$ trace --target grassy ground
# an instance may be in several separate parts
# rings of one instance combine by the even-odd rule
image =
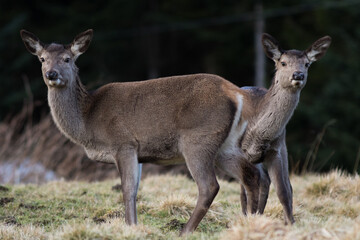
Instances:
[[[115,180],[94,183],[58,181],[42,185],[16,185],[0,187],[0,239],[145,239],[177,239],[179,231],[193,210],[197,196],[197,188],[194,182],[182,176],[154,176],[144,179],[141,183],[138,199],[138,226],[129,227],[124,224],[124,209],[121,192],[113,187],[120,182]],[[360,176],[345,176],[338,172],[322,176],[316,175],[292,176],[292,182],[294,190],[294,210],[296,222],[294,226],[284,226],[282,208],[272,188],[264,216],[242,217],[239,199],[239,184],[220,181],[221,189],[210,210],[199,226],[196,232],[187,239],[310,239],[360,239]]]

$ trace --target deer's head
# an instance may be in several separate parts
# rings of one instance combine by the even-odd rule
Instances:
[[[274,84],[280,84],[280,86],[286,89],[293,91],[298,91],[302,89],[305,85],[307,80],[308,70],[309,66],[314,62],[320,59],[326,52],[331,42],[331,38],[328,36],[323,37],[314,42],[308,49],[304,51],[294,50],[283,50],[280,46],[277,40],[270,35],[265,33],[262,37],[262,42],[266,55],[270,58],[275,62],[276,71],[276,77],[275,81],[278,81]]]
[[[49,88],[65,88],[69,83],[74,82],[78,70],[75,64],[76,58],[87,50],[93,35],[93,30],[90,29],[76,36],[72,43],[66,45],[54,43],[48,44],[44,44],[32,33],[25,30],[21,30],[20,33],[22,39],[26,47],[30,53],[37,56],[42,64],[42,72],[44,81]]]

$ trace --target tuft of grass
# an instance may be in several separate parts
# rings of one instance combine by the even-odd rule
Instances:
[[[169,216],[173,216],[183,218],[189,218],[191,214],[193,209],[195,208],[196,198],[192,198],[185,195],[182,195],[172,194],[160,202],[158,207],[153,209],[153,213],[161,213],[162,215]]]
[[[0,192],[0,199],[5,199],[0,209],[0,239],[68,239],[179,239],[179,232],[189,218],[196,204],[197,194],[197,188],[194,182],[183,176],[173,176],[164,175],[147,177],[141,182],[137,201],[139,226],[126,226],[124,219],[124,206],[121,192],[111,189],[120,182],[113,180],[92,183],[71,181],[56,181],[41,185],[11,185],[3,186],[9,190]],[[220,191],[209,211],[199,225],[198,229],[186,239],[322,239],[360,239],[360,234],[358,230],[360,226],[360,179],[358,175],[352,176],[344,174],[339,171],[335,171],[325,175],[314,175],[290,176],[294,192],[294,215],[297,222],[291,226],[285,226],[283,222],[283,209],[272,187],[264,216],[255,215],[246,217],[241,214],[239,191],[239,183],[220,181]]]
[[[289,234],[289,227],[286,227],[281,221],[272,219],[264,216],[252,216],[248,217],[241,217],[239,221],[238,221],[232,226],[230,230],[226,231],[221,238],[225,240],[252,239],[256,240],[285,239]]]
[[[320,176],[320,180],[311,184],[311,185],[306,188],[306,194],[311,197],[317,197],[315,198],[323,197],[327,197],[329,196],[333,198],[341,199],[346,200],[350,199],[354,197],[356,198],[358,194],[357,194],[360,190],[359,176],[355,174],[355,177],[345,174],[337,170],[329,174],[322,176]]]
[[[91,221],[86,221],[78,225],[67,224],[53,234],[52,237],[55,240],[73,240],[96,239],[108,240],[127,239],[159,239],[164,238],[164,235],[156,229],[140,224],[136,226],[127,226],[123,220],[117,219],[112,220],[103,224],[94,225]]]
[[[31,225],[22,226],[10,225],[6,225],[0,224],[0,239],[5,240],[44,240],[48,239],[48,235],[44,230],[43,228],[34,226],[30,224]]]

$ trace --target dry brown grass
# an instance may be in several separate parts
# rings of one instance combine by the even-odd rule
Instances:
[[[292,176],[292,183],[294,190],[294,210],[296,222],[294,226],[286,226],[282,224],[282,208],[272,189],[268,204],[266,208],[264,216],[254,216],[246,218],[242,217],[239,221],[235,221],[233,226],[223,237],[223,239],[307,239],[360,239],[360,235],[358,230],[360,225],[360,197],[359,193],[360,185],[360,179],[358,175],[352,176],[344,174],[339,171],[335,171],[329,174],[318,175]]]
[[[113,185],[119,182],[113,180],[93,183],[58,181],[40,185],[22,185],[6,186],[11,190],[1,193],[6,197],[15,199],[0,208],[0,239],[135,239],[179,239],[178,234],[181,227],[186,222],[194,207],[197,196],[197,188],[194,182],[183,176],[174,176],[165,175],[146,177],[141,183],[137,202],[138,208],[139,226],[127,227],[124,222],[124,207],[121,193],[111,190]],[[187,239],[251,239],[256,240],[263,239],[300,240],[321,239],[360,240],[360,197],[359,193],[360,179],[358,175],[352,176],[344,174],[339,171],[335,171],[329,174],[317,175],[291,176],[294,193],[294,211],[296,222],[293,226],[284,226],[282,207],[273,189],[271,189],[268,203],[263,216],[258,215],[246,217],[242,216],[239,197],[239,183],[220,181],[220,191],[214,203],[194,234]],[[6,219],[12,217],[12,222]]]
[[[66,239],[77,240],[92,239],[113,240],[132,239],[136,240],[149,239],[157,239],[166,237],[158,229],[140,224],[136,226],[127,226],[122,219],[114,219],[105,224],[99,224],[95,225],[90,221],[85,221],[84,223],[77,225],[71,224],[67,224],[54,233],[49,239],[60,240]]]

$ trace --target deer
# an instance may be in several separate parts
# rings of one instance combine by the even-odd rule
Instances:
[[[239,181],[246,194],[246,211],[255,214],[258,210],[264,182],[268,171],[271,179],[277,187],[276,182],[271,176],[275,169],[285,176],[283,167],[278,167],[279,159],[270,157],[272,149],[276,145],[274,141],[268,142],[267,135],[262,135],[254,129],[262,130],[257,126],[263,121],[258,115],[259,109],[266,109],[268,105],[264,90],[252,89],[242,89],[219,76],[210,74],[197,74],[166,77],[136,82],[117,82],[107,84],[90,93],[81,82],[75,62],[79,56],[87,50],[93,37],[93,30],[89,29],[77,35],[70,44],[44,44],[32,33],[25,30],[20,30],[20,35],[28,51],[40,59],[43,79],[48,89],[48,102],[53,120],[60,131],[73,142],[83,147],[90,160],[115,164],[120,176],[125,208],[125,222],[129,225],[137,224],[136,199],[140,181],[141,163],[170,164],[185,163],[198,188],[198,198],[192,214],[180,233],[181,237],[194,231],[207,212],[220,188],[215,175],[215,166]],[[261,141],[253,142],[250,135],[258,136]],[[314,47],[314,51],[318,51],[320,47]],[[257,149],[263,151],[258,155]],[[262,166],[268,166],[267,170]],[[264,94],[254,94],[260,92]]]
[[[51,114],[57,128],[71,141],[83,147],[88,157],[96,161],[115,164],[120,176],[125,210],[125,222],[129,225],[137,224],[136,200],[139,184],[142,163],[168,164],[185,163],[198,187],[198,198],[194,209],[188,221],[179,234],[183,236],[194,231],[208,210],[219,190],[219,186],[215,173],[215,165],[226,172],[230,172],[244,187],[249,201],[247,205],[249,212],[256,213],[259,193],[260,173],[256,165],[245,159],[244,153],[238,144],[246,129],[246,120],[242,119],[242,111],[247,108],[245,104],[246,97],[238,87],[219,76],[208,74],[198,74],[167,77],[135,82],[116,82],[107,84],[93,91],[89,92],[81,82],[75,60],[87,50],[93,37],[93,30],[89,29],[77,35],[70,44],[49,43],[44,45],[35,34],[25,30],[20,30],[20,35],[28,51],[40,59],[43,79],[47,87],[48,102]]]
[[[271,86],[267,89],[256,87],[245,87],[241,88],[241,92],[244,97],[243,115],[247,122],[247,127],[240,144],[246,159],[252,163],[256,164],[261,174],[258,206],[257,213],[263,214],[268,196],[270,183],[273,182],[278,197],[284,209],[285,224],[294,224],[292,200],[292,187],[289,179],[288,164],[288,156],[285,138],[286,132],[286,126],[292,116],[299,101],[301,91],[307,82],[308,70],[311,64],[324,56],[331,43],[331,37],[327,36],[321,38],[316,41],[305,51],[295,50],[283,50],[276,39],[268,34],[263,34],[262,39],[262,45],[267,56],[274,61],[276,71]],[[242,211],[246,216],[247,210],[247,202],[246,189],[241,186],[241,199]]]

